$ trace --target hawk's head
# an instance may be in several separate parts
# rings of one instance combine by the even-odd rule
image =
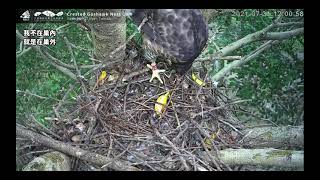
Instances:
[[[146,23],[142,27],[143,36],[148,48],[152,49],[155,53],[171,58],[175,64],[177,70],[180,74],[184,74],[191,66],[193,62],[199,55],[205,46],[208,38],[208,31],[207,24],[200,10],[192,9],[137,9],[132,12],[132,17],[135,24],[139,25],[146,16],[148,18]]]

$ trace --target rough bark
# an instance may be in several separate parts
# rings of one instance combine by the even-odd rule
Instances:
[[[228,149],[222,150],[218,152],[218,158],[225,163],[229,165],[259,165],[268,167],[269,166],[274,166],[292,168],[304,169],[304,151],[300,151],[282,150],[271,148],[267,148],[265,149]],[[210,159],[207,154],[203,152],[203,157],[210,161]]]
[[[48,153],[47,153],[38,157],[37,157],[34,159],[23,168],[23,171],[70,171],[71,169],[71,167],[70,158],[64,154],[56,151]]]
[[[66,143],[49,138],[29,130],[23,128],[19,126],[16,126],[16,135],[19,136],[30,139],[34,142],[39,143],[43,145],[56,150],[64,153],[78,158],[82,160],[90,162],[101,166],[105,166],[110,168],[113,169],[123,171],[138,171],[139,169],[133,166],[130,166],[127,162],[119,160],[115,160],[111,159],[99,154],[90,152],[82,149],[80,148],[74,147]]]
[[[241,144],[244,145],[256,148],[263,147],[284,148],[286,147],[303,149],[304,147],[304,130],[303,126],[282,126],[280,127],[263,127],[248,129],[244,129],[246,130],[242,131],[245,135],[243,139],[241,140]]]
[[[298,28],[293,30],[281,32],[273,32],[267,33],[264,37],[265,39],[270,40],[283,40],[288,39],[295,36],[300,35],[304,33],[304,28]]]
[[[109,16],[110,20],[88,22],[92,33],[92,38],[95,50],[95,58],[103,61],[103,63],[114,61],[118,61],[124,59],[125,55],[125,48],[121,49],[111,56],[111,53],[115,50],[121,45],[125,44],[126,36],[126,23],[124,13],[124,11],[120,9],[98,9],[94,10],[90,10],[90,12],[106,12],[110,14],[112,13],[117,16]]]

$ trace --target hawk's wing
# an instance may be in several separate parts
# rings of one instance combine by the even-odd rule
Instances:
[[[144,37],[148,40],[150,44],[153,44],[153,48],[156,47],[157,51],[173,57],[176,59],[176,63],[180,65],[187,65],[189,68],[194,59],[198,57],[205,45],[208,38],[208,30],[207,25],[200,11],[195,9],[137,9],[133,14],[133,19],[138,26],[142,21],[144,17],[148,17],[148,21],[146,23],[142,28],[142,32],[144,33]]]

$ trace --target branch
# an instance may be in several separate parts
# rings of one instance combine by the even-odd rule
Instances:
[[[212,80],[217,81],[218,81],[228,73],[235,68],[240,66],[246,63],[252,59],[256,57],[264,51],[268,49],[274,44],[278,43],[278,41],[272,41],[272,40],[265,43],[259,47],[254,51],[250,54],[244,57],[240,60],[234,61],[229,64],[222,69],[211,78]]]
[[[297,28],[299,29],[289,30],[291,31],[279,32],[273,32],[267,33],[264,37],[264,39],[269,40],[283,40],[291,38],[291,37],[300,35],[304,33],[304,28]]]
[[[197,116],[201,116],[207,113],[209,113],[213,111],[228,107],[229,106],[240,103],[250,101],[252,100],[240,100],[233,102],[229,103],[216,107],[211,108],[205,111],[202,111],[198,113],[192,112],[189,113],[190,118],[193,119],[197,117]]]
[[[177,153],[177,155],[179,155],[179,158],[181,162],[185,169],[185,170],[189,171],[190,169],[190,167],[188,166],[184,157],[180,155],[179,154],[181,154],[178,148],[165,136],[161,134],[160,133],[155,127],[154,130],[157,136],[161,139],[167,142],[173,149],[173,151]]]
[[[256,57],[262,52],[268,49],[274,44],[278,43],[280,39],[281,40],[284,40],[304,33],[304,28],[298,28],[293,30],[282,32],[271,32],[268,33],[266,32],[278,25],[278,23],[274,23],[264,28],[264,29],[252,34],[248,35],[245,37],[229,45],[224,48],[219,52],[218,53],[220,53],[218,57],[224,56],[245,45],[252,42],[260,40],[271,40],[262,45],[253,52],[245,57],[237,61],[234,61],[229,64],[222,69],[212,77],[212,80],[217,81],[219,80],[229,72],[233,69],[242,65],[246,63],[252,59]],[[217,57],[217,52],[213,55]]]
[[[71,44],[67,38],[68,37],[64,36],[64,41],[65,39],[66,44],[71,55],[71,61],[73,62],[76,72],[78,81],[80,82],[83,88],[83,90],[85,93],[86,94],[87,94],[87,90],[85,85],[82,79],[83,78],[84,78],[81,74],[81,72],[78,67],[76,60]]]
[[[63,73],[68,76],[72,79],[77,81],[77,77],[76,76],[73,72],[66,68],[62,66],[58,65],[50,60],[44,53],[39,46],[33,46],[33,49],[34,47],[37,51],[38,52],[39,52],[43,59],[47,60],[48,62],[59,70]]]
[[[212,161],[220,172],[221,170],[222,172],[222,170],[217,162],[217,161],[216,157],[212,155],[212,154],[208,149],[206,146],[206,143],[205,145],[203,138],[202,140],[201,136],[199,132],[197,132],[197,135],[200,140],[201,143],[203,148],[204,148],[206,153],[207,153],[207,156],[209,156],[211,162]]]
[[[70,87],[65,94],[62,99],[55,108],[54,106],[53,109],[56,115],[60,120],[61,118],[59,112],[59,110],[63,103],[65,103],[65,101],[70,93],[75,87],[75,85],[70,85]]]
[[[64,63],[60,60],[54,57],[49,53],[45,51],[43,53],[46,57],[47,58],[52,61],[58,65],[63,67],[66,68],[74,70],[76,68],[72,65],[71,65]],[[99,66],[99,64],[94,64],[96,65],[82,65],[78,67],[80,68],[93,68]],[[19,39],[23,41],[24,37],[17,29],[16,31],[16,35]],[[39,46],[32,46],[27,49],[32,48],[36,49],[36,47],[41,47]]]
[[[220,57],[215,57],[215,60],[225,60],[229,61],[240,60],[241,58],[241,56],[224,56]],[[209,57],[205,58],[197,58],[196,61],[206,61],[211,60],[209,61],[213,60]]]
[[[303,26],[304,24],[304,22],[288,22],[284,23],[278,23],[277,26],[278,27],[295,26]]]
[[[80,77],[81,76],[81,72],[79,71],[75,56],[74,57],[74,53],[72,49],[71,44],[67,38],[68,37],[64,36],[64,39],[68,49],[71,56],[71,63],[72,61],[74,65],[73,65],[76,71],[78,76]]]
[[[224,162],[229,165],[252,165],[273,166],[293,168],[304,168],[304,151],[281,150],[272,148],[267,148],[265,149],[228,149],[222,150],[218,152],[218,157]],[[206,153],[202,152],[201,154],[206,160],[210,161],[210,159]]]
[[[282,126],[278,127],[263,127],[251,128],[243,130],[243,134],[247,134],[238,142],[244,145],[257,148],[258,147],[266,147],[283,148],[288,147],[303,148],[304,146],[304,130],[303,126],[299,126],[295,127],[291,126]]]
[[[263,39],[262,36],[273,28],[277,26],[276,25],[280,19],[280,17],[278,17],[274,22],[263,29],[254,33],[248,35],[239,40],[234,42],[223,48],[219,51],[217,53],[213,54],[213,57],[220,57],[225,56],[238,49],[242,47],[247,44],[251,43],[255,41],[261,40]]]
[[[17,89],[16,92],[17,93],[22,93],[26,95],[26,94],[37,97],[41,99],[50,99],[58,101],[59,101],[61,100],[50,97],[46,97],[35,94],[30,92],[29,90],[23,91]]]
[[[273,40],[272,37],[275,35],[271,33],[271,38],[268,38],[270,36],[267,32],[276,27],[282,27],[292,25],[303,25],[303,22],[293,22],[283,23],[279,23],[279,22],[281,18],[280,15],[274,22],[261,30],[248,35],[228,45],[212,55],[210,59],[214,59],[217,57],[222,57],[227,55],[244,46],[250,43],[261,40]],[[293,32],[289,31],[285,32],[278,32],[281,33],[285,33],[285,37],[283,34],[279,34],[281,35],[281,39],[277,40],[282,40],[290,38],[294,36],[299,35],[303,33],[303,30],[299,30],[301,29],[299,28],[298,32]],[[278,36],[280,35],[276,34]]]
[[[127,162],[119,160],[115,160],[111,159],[99,154],[90,152],[77,147],[74,147],[66,143],[49,138],[29,130],[27,130],[21,127],[16,125],[16,135],[19,136],[30,139],[34,142],[39,143],[46,146],[69,155],[76,157],[82,160],[86,161],[102,166],[108,164],[107,167],[108,167],[115,170],[126,171],[138,171],[141,170],[137,168],[129,165],[128,164]],[[113,160],[113,163],[109,163],[112,162]]]
[[[76,75],[73,73],[68,69],[64,67],[58,65],[52,61],[51,60],[53,59],[48,58],[45,53],[44,54],[40,47],[41,46],[32,46],[36,51],[40,53],[40,55],[52,65],[55,66],[55,67],[66,75],[75,80],[77,80]],[[16,31],[16,35],[19,39],[23,40],[24,38],[22,34],[17,30]]]
[[[24,54],[28,52],[33,48],[29,47],[25,49],[24,49],[20,52],[16,54],[16,58],[18,58],[22,56]]]
[[[44,53],[49,59],[53,61],[57,64],[66,68],[70,69],[74,69],[76,68],[72,65],[71,65],[64,63],[60,60],[54,57],[49,53],[45,51]],[[100,64],[94,64],[92,65],[80,65],[79,68],[83,69],[94,68],[100,66]]]

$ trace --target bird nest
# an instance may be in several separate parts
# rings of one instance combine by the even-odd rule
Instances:
[[[132,75],[126,76],[121,75],[108,81],[94,89],[86,89],[83,94],[78,96],[77,104],[70,109],[66,113],[60,114],[60,120],[54,122],[52,129],[63,141],[91,152],[97,153],[117,161],[125,161],[131,166],[144,170],[230,170],[229,166],[220,161],[216,154],[219,150],[231,147],[240,147],[237,143],[241,138],[241,125],[232,114],[235,104],[216,88],[210,81],[206,80],[205,86],[198,85],[190,76],[190,72],[181,79],[174,73],[166,73],[162,75],[163,85],[156,79],[149,83],[151,72],[148,68]],[[87,170],[108,168],[108,163],[102,168],[73,157],[73,170]],[[155,110],[156,99],[167,92],[170,94],[168,101],[164,107],[162,114],[158,115]],[[127,68],[137,71],[147,66],[140,62],[135,63],[125,62]],[[161,62],[158,68],[167,68]],[[199,77],[206,78],[200,75]]]
[[[221,149],[229,147],[236,147],[240,134],[236,131],[241,128],[231,113],[232,103],[209,82],[204,86],[200,86],[186,75],[183,79],[177,80],[177,75],[163,76],[164,84],[156,80],[149,82],[151,71],[140,74],[126,84],[116,79],[113,83],[107,81],[101,86],[84,94],[79,96],[77,107],[68,117],[66,122],[60,124],[64,128],[59,128],[64,140],[80,147],[108,157],[129,162],[129,164],[144,170],[213,170],[230,168],[213,155]],[[154,109],[158,97],[170,91],[170,96],[162,114],[157,116]],[[73,169],[78,170],[84,167],[77,160]],[[209,156],[202,156],[205,151]]]

